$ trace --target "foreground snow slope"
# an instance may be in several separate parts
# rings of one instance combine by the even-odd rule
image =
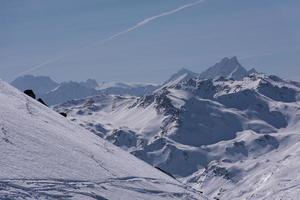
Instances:
[[[71,123],[63,117],[5,83],[0,80],[0,199],[107,199],[111,200],[124,199],[202,199],[199,193],[189,190],[178,182],[147,164],[89,132]]]
[[[67,111],[70,119],[91,131],[128,151],[149,163],[160,168],[202,191],[213,198],[222,199],[297,199],[295,195],[300,192],[299,177],[295,169],[300,166],[299,158],[300,154],[299,134],[300,124],[299,83],[283,80],[278,77],[259,74],[254,74],[244,78],[240,81],[221,78],[214,80],[206,80],[194,78],[160,88],[151,95],[140,98],[102,95],[80,100],[70,101],[55,108],[61,111]]]

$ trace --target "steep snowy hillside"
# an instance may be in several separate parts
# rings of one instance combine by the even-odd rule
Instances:
[[[253,74],[241,80],[236,80],[221,78],[214,80],[193,78],[160,89],[151,95],[140,98],[103,95],[80,100],[74,100],[56,107],[60,111],[67,111],[71,120],[128,151],[145,161],[202,190],[208,195],[217,199],[295,199],[295,194],[300,192],[299,175],[290,172],[300,166],[299,162],[300,150],[300,136],[298,131],[300,126],[300,104],[298,103],[300,91],[299,84],[295,82],[282,80],[278,77],[259,74]]]
[[[100,200],[141,199],[202,199],[201,194],[182,185],[176,180],[134,157],[73,123],[48,108],[5,83],[0,80],[0,195],[0,199],[96,199]]]

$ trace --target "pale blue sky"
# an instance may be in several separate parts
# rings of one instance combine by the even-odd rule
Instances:
[[[300,0],[207,0],[202,3],[168,16],[157,19],[138,29],[104,44],[83,49],[81,47],[103,40],[116,33],[133,26],[140,21],[144,19],[195,1],[191,0],[28,0],[0,0],[0,78],[10,81],[14,76],[32,67],[49,59],[64,56],[64,58],[31,72],[33,74],[48,75],[59,81],[66,80],[83,80],[89,78],[93,78],[99,81],[156,82],[161,82],[181,67],[185,67],[196,72],[200,72],[226,56],[238,56],[242,64],[247,68],[255,67],[260,71],[278,75],[291,79],[300,80],[300,12]]]

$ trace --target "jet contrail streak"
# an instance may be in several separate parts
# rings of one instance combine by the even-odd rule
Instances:
[[[94,42],[94,43],[84,46],[76,51],[76,52],[71,52],[71,53],[56,57],[47,60],[39,64],[33,66],[25,71],[22,72],[15,76],[16,77],[26,74],[46,66],[50,64],[58,61],[73,54],[81,50],[100,45],[115,39],[119,37],[135,30],[159,18],[174,14],[180,11],[196,5],[201,3],[206,0],[199,0],[192,3],[181,6],[173,10],[165,12],[145,19],[139,22],[135,25],[127,29],[117,33],[105,39],[98,42]]]
[[[146,24],[159,18],[173,14],[182,10],[196,5],[199,4],[205,0],[200,0],[193,3],[187,4],[170,11],[165,12],[158,15],[147,18],[140,22],[136,24],[136,25],[125,30],[115,34],[108,38],[102,41],[102,42],[106,42],[114,39],[120,36],[135,30],[142,26],[146,25]]]

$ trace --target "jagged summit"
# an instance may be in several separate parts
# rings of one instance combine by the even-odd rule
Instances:
[[[249,70],[248,73],[249,75],[258,73],[258,71],[254,68],[253,68]]]
[[[176,84],[182,81],[190,79],[195,78],[199,75],[198,74],[187,69],[183,67],[174,74],[162,85],[167,86],[168,86]]]
[[[196,78],[205,79],[217,79],[222,78],[226,79],[241,80],[245,77],[251,75],[249,74],[254,74],[259,73],[253,68],[248,71],[239,63],[238,58],[236,56],[229,58],[230,57],[225,57],[219,62],[214,65],[203,72],[199,74],[191,71],[185,68],[182,68],[179,70],[174,74],[165,82],[164,81],[163,87],[173,86],[181,82]]]
[[[207,79],[214,79],[222,77],[229,79],[240,80],[242,79],[249,74],[247,70],[240,64],[236,56],[230,58],[226,57],[222,59],[222,60],[206,70],[200,74],[200,78]]]
[[[184,67],[181,67],[183,68],[179,69],[177,73],[179,74],[190,73],[195,73],[190,70]]]

